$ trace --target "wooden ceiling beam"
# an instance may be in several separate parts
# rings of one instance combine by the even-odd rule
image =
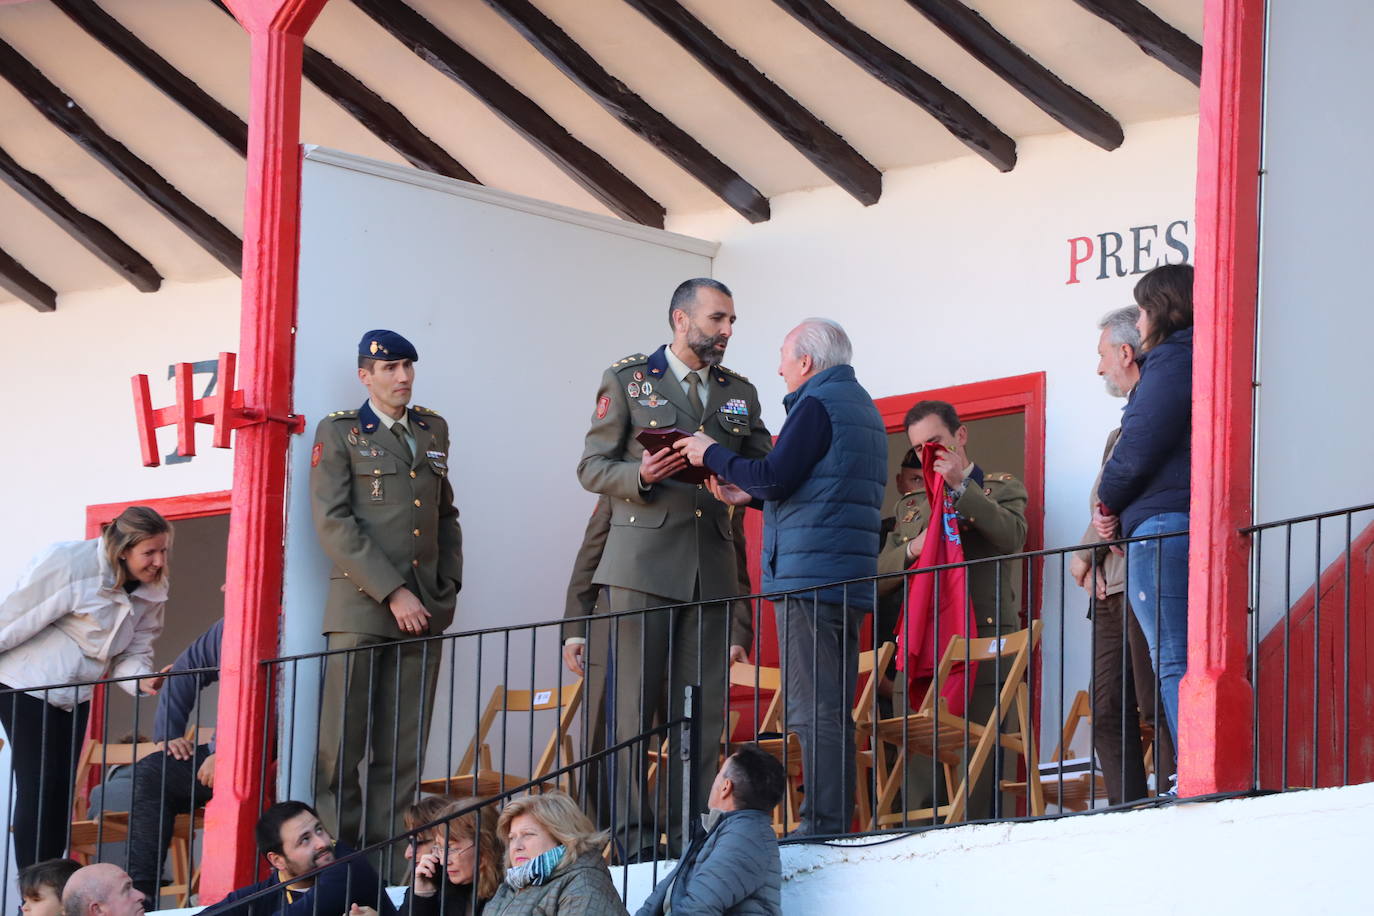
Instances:
[[[307,79],[377,137],[418,169],[475,184],[482,184],[473,173],[417,127],[398,109],[326,55],[307,46],[304,50],[303,71]]]
[[[56,291],[36,277],[5,251],[0,250],[0,287],[8,291],[38,311],[43,312],[51,312],[56,310]]]
[[[770,214],[769,202],[755,187],[605,69],[569,35],[527,0],[486,0],[487,4],[503,17],[552,63],[598,102],[606,111],[681,167],[752,223],[766,221]]]
[[[1200,86],[1202,59],[1202,49],[1199,44],[1161,18],[1137,0],[1075,0],[1079,6],[1103,19],[1120,30],[1139,46],[1144,53],[1160,62],[1195,85]]]
[[[1016,164],[1016,143],[961,97],[896,51],[854,25],[829,4],[820,0],[773,0],[777,4],[861,68],[927,112],[958,139],[1001,171],[1010,171]]]
[[[123,277],[136,288],[144,292],[154,292],[160,288],[162,277],[148,260],[126,243],[103,223],[80,211],[40,176],[24,168],[0,147],[0,179],[41,211],[98,259]]]
[[[445,150],[420,130],[399,110],[323,53],[306,46],[303,51],[303,73],[317,88],[356,119],[360,124],[417,168],[437,174],[477,184],[482,184],[472,173]],[[233,15],[221,0],[209,1],[238,24]]]
[[[355,5],[416,55],[474,95],[588,192],[622,218],[661,229],[664,223],[664,208],[600,155],[576,139],[539,106],[402,0],[354,0]]]
[[[55,126],[123,181],[129,188],[162,213],[220,263],[237,275],[241,274],[242,242],[236,235],[175,188],[151,166],[106,132],[74,101],[7,43],[0,41],[0,76],[6,80]]]
[[[923,14],[943,32],[1057,122],[1087,140],[1106,150],[1116,149],[1124,141],[1124,132],[1119,122],[1089,98],[1062,80],[998,31],[979,14],[958,0],[907,0],[910,4]]]
[[[838,134],[763,74],[675,0],[624,0],[627,4],[644,15],[696,59],[782,137],[839,186],[865,205],[872,205],[880,199],[882,188],[882,172],[866,160]]]
[[[104,10],[92,0],[50,0],[53,4],[90,35],[161,92],[200,121],[240,155],[246,155],[247,127],[244,121],[183,74]]]

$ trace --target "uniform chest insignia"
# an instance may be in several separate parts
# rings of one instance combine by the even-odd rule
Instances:
[[[380,502],[384,501],[383,487],[383,483],[380,477],[374,477],[371,482],[371,488],[370,499],[374,502]]]
[[[639,396],[641,391],[640,386],[637,382],[632,382],[628,383],[626,388],[628,396],[633,399],[637,399]]]
[[[633,376],[636,381],[644,381],[645,376],[642,370],[635,370]]]
[[[918,514],[916,509],[910,508],[903,516],[901,519],[901,524],[907,524],[914,520]]]
[[[646,396],[653,394],[654,390],[652,381],[644,381],[640,387],[641,393]]]
[[[444,459],[446,456],[446,452],[437,450],[426,450],[426,457],[430,459]]]
[[[356,429],[348,434],[347,439],[350,445],[357,445],[359,442],[358,436],[356,434]]]
[[[747,402],[741,398],[732,398],[719,407],[719,412],[728,416],[743,417],[748,417],[748,409]]]

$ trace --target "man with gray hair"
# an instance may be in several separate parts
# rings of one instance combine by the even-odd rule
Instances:
[[[1070,571],[1077,583],[1089,592],[1089,615],[1092,621],[1093,684],[1092,703],[1094,751],[1102,766],[1109,804],[1115,804],[1147,797],[1140,720],[1156,723],[1157,752],[1154,757],[1159,786],[1167,783],[1174,770],[1174,749],[1169,727],[1158,727],[1154,669],[1145,637],[1134,615],[1124,605],[1125,562],[1121,553],[1102,547],[1080,550],[1071,558]],[[1109,311],[1099,322],[1098,371],[1111,397],[1126,398],[1137,384],[1141,373],[1137,360],[1141,338],[1136,324],[1140,309],[1133,305]],[[1118,426],[1107,438],[1102,464],[1109,460],[1121,431]],[[1090,522],[1082,543],[1091,545],[1102,540]],[[1100,474],[1090,493],[1089,515],[1097,504]],[[1129,656],[1123,650],[1123,642],[1129,643]]]
[[[144,912],[144,894],[134,887],[131,877],[117,866],[107,863],[84,866],[73,873],[63,889],[62,898],[63,916],[141,916]]]
[[[887,439],[883,421],[868,392],[855,380],[850,340],[839,324],[827,319],[810,317],[790,332],[782,344],[779,371],[789,392],[783,401],[788,414],[772,453],[756,460],[724,449],[699,433],[674,445],[695,466],[705,466],[715,474],[709,486],[718,499],[731,505],[764,509],[763,591],[774,596],[785,681],[785,732],[796,732],[801,742],[805,795],[797,835],[833,835],[849,831],[856,779],[851,707],[855,693],[861,620],[873,609],[873,583],[833,584],[876,576],[887,459]]]

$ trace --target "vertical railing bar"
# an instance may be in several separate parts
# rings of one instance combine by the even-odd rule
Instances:
[[[1289,699],[1290,675],[1291,614],[1292,524],[1285,525],[1284,593],[1283,616],[1284,624],[1282,680],[1281,685],[1282,710],[1281,723],[1281,742],[1280,791],[1286,791],[1288,786]]]

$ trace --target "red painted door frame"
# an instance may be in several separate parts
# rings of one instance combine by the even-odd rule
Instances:
[[[1206,0],[1199,128],[1196,207],[1197,258],[1194,297],[1194,347],[1188,669],[1180,687],[1179,790],[1185,796],[1249,789],[1253,783],[1253,692],[1247,672],[1247,625],[1249,542],[1238,530],[1252,521],[1253,403],[1258,283],[1258,205],[1262,115],[1265,0]]]

